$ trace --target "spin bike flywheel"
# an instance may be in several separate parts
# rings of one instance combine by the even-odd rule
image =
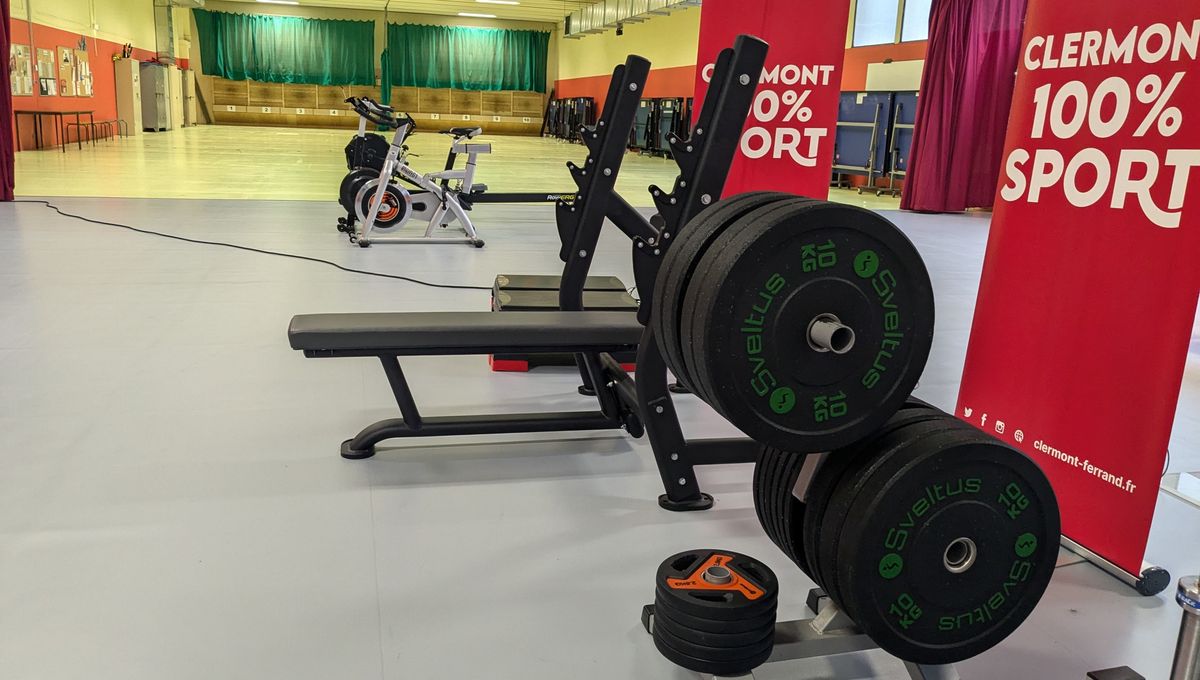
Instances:
[[[406,223],[412,214],[413,208],[412,196],[404,187],[389,182],[386,187],[382,203],[375,221],[374,229],[378,231],[388,231],[398,229]],[[356,217],[365,225],[376,200],[380,179],[376,178],[362,184],[355,199]]]

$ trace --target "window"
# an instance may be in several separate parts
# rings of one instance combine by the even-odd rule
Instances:
[[[853,46],[857,47],[873,45],[890,44],[896,42],[898,11],[897,0],[858,0],[854,21],[854,29]]]
[[[913,41],[928,40],[929,20],[932,0],[904,0],[904,15],[901,40],[906,42]]]
[[[924,40],[928,40],[928,22],[933,0],[857,0],[854,12],[852,47],[858,47]]]

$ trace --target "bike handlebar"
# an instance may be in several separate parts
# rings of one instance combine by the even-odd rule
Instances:
[[[367,97],[349,97],[345,101],[350,104],[356,113],[370,122],[382,127],[397,129],[405,124],[409,126],[410,131],[417,128],[416,121],[406,112],[402,117],[398,116],[392,107],[380,104]]]

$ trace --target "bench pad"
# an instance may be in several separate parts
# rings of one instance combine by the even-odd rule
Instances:
[[[635,349],[644,329],[629,312],[592,312],[532,311],[528,312],[451,312],[365,313],[298,315],[292,319],[288,332],[291,348],[308,352],[348,352],[419,355],[487,353],[508,348],[552,352],[584,348],[595,351],[617,351]]]

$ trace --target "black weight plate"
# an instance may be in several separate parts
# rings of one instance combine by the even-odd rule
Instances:
[[[839,551],[839,578],[856,622],[880,647],[901,659],[924,664],[951,664],[977,655],[993,647],[1017,629],[1038,604],[1053,574],[1060,541],[1060,521],[1055,494],[1039,466],[1020,452],[972,428],[927,435],[875,471],[862,487],[855,514],[846,521]],[[973,564],[959,573],[950,570],[951,546],[964,537],[975,545]]]
[[[713,231],[722,228],[725,213],[745,201],[753,201],[767,192],[752,192],[720,201],[706,208],[685,225],[663,245],[668,249],[662,259],[651,302],[652,314],[650,324],[665,360],[677,380],[686,384],[686,379],[678,360],[678,339],[677,324],[673,320],[677,316],[678,298],[682,296],[683,285],[689,272],[695,249],[702,247]]]
[[[689,222],[680,233],[676,234],[663,259],[655,286],[652,308],[656,332],[663,354],[676,377],[686,379],[680,364],[678,323],[679,309],[685,287],[699,253],[707,247],[710,241],[738,216],[762,203],[780,200],[790,196],[774,192],[751,192],[722,200],[707,208]]]
[[[794,490],[805,462],[806,455],[781,452],[786,458],[785,472],[782,477],[782,483],[785,493],[780,503],[779,512],[783,519],[783,533],[786,549],[785,551],[795,564],[808,574],[807,565],[803,550],[802,534],[803,518],[806,510],[805,503],[794,496]]]
[[[789,198],[791,195],[774,192],[752,192],[724,199],[706,209],[687,224],[680,234],[674,235],[675,241],[664,256],[655,285],[652,309],[657,338],[667,363],[677,378],[690,385],[680,354],[679,314],[684,291],[700,253],[731,223],[746,212],[766,204]]]
[[[358,169],[347,174],[343,179],[339,188],[339,204],[350,214],[355,214],[355,201],[362,184],[378,176],[378,171],[366,169]]]
[[[661,612],[687,629],[699,632],[715,634],[743,634],[760,630],[767,626],[773,626],[776,619],[777,606],[754,617],[736,621],[718,621],[691,615],[673,608],[669,602],[665,602],[656,591],[655,604],[656,617]]]
[[[673,649],[687,656],[711,662],[736,662],[759,656],[765,651],[769,651],[773,647],[774,639],[774,627],[760,631],[759,640],[753,644],[736,647],[717,647],[700,644],[679,636],[669,627],[659,627],[656,620],[653,634]]]
[[[851,468],[845,472],[827,502],[817,546],[819,558],[816,568],[824,578],[823,585],[832,598],[849,613],[849,608],[841,590],[841,583],[838,579],[837,562],[842,534],[842,528],[848,516],[856,511],[854,504],[862,485],[873,471],[885,463],[895,453],[913,444],[923,434],[957,429],[965,426],[951,416],[940,413],[931,420],[919,420],[898,426],[871,444],[861,447],[854,457]]]
[[[853,478],[845,477],[829,502],[830,511],[822,528],[820,548],[825,559],[821,566],[831,583],[833,590],[838,593],[838,601],[849,616],[853,606],[849,597],[843,598],[840,564],[840,552],[846,524],[850,515],[859,511],[855,504],[865,496],[859,496],[862,490],[878,470],[908,459],[903,455],[932,435],[950,432],[968,438],[979,435],[977,431],[948,414],[939,411],[936,419],[912,423],[895,429],[887,436],[882,437],[870,447],[875,452],[865,462],[860,457],[860,462],[852,472]]]
[[[833,452],[826,459],[818,470],[810,487],[803,529],[802,545],[810,576],[829,593],[835,586],[824,572],[822,559],[822,537],[828,527],[827,511],[830,499],[838,488],[844,476],[855,466],[862,455],[870,455],[879,440],[897,428],[909,424],[938,419],[946,415],[939,412],[930,412],[924,408],[906,409],[901,410],[876,432],[857,445]]]
[[[759,457],[755,465],[755,473],[753,483],[753,496],[757,516],[764,531],[773,542],[779,545],[779,539],[776,527],[776,521],[773,498],[776,491],[775,478],[775,469],[780,461],[767,448],[760,448]]]
[[[771,476],[768,482],[770,489],[769,494],[769,519],[772,525],[772,531],[776,545],[787,555],[786,538],[783,532],[783,519],[779,509],[783,492],[781,479],[784,471],[785,459],[778,455],[778,450],[772,449],[769,454],[773,461],[771,468]]]
[[[718,662],[708,661],[684,654],[672,648],[660,636],[653,636],[655,646],[666,659],[684,668],[700,673],[706,673],[716,676],[733,676],[744,675],[765,662],[770,656],[773,648],[769,647],[756,657],[738,661],[724,662]]]
[[[769,486],[767,482],[766,467],[771,460],[764,456],[761,450],[759,456],[755,463],[754,474],[752,480],[752,497],[758,521],[766,534],[774,540],[768,521],[769,513],[768,505],[765,495],[769,491]]]
[[[763,446],[760,451],[760,459],[772,466],[773,472],[768,479],[763,479],[763,512],[770,526],[767,532],[773,541],[787,557],[803,569],[804,567],[799,557],[801,550],[791,535],[789,525],[794,514],[803,512],[803,504],[794,498],[792,492],[806,456],[787,453],[771,447]]]
[[[770,569],[753,558],[730,551],[714,550],[697,550],[678,554],[663,562],[656,576],[656,598],[666,604],[669,609],[716,621],[734,621],[756,617],[774,609],[777,603],[778,585],[776,577]],[[727,568],[735,576],[732,584],[716,587],[703,579],[703,573],[709,565]]]
[[[707,250],[696,270],[706,274],[689,282],[687,297],[696,303],[692,353],[698,363],[689,370],[714,407],[740,429],[757,441],[800,453],[826,451],[851,444],[871,432],[898,409],[911,392],[924,368],[932,342],[934,307],[931,285],[925,265],[909,240],[895,226],[877,214],[850,206],[816,202],[792,206],[786,201],[743,217]],[[853,330],[857,341],[843,353],[817,351],[808,339],[808,329],[817,318],[828,313]]]
[[[709,302],[723,280],[723,274],[714,271],[715,258],[711,255],[725,249],[730,241],[736,241],[744,232],[765,220],[772,224],[779,210],[815,204],[814,200],[792,196],[765,204],[744,213],[722,231],[711,238],[706,249],[696,255],[692,272],[681,292],[681,300],[679,329],[681,348],[681,358],[684,370],[692,380],[691,386],[696,393],[720,413],[721,409],[710,396],[714,387],[705,381],[706,376],[698,374],[696,369],[700,362],[696,354],[700,341],[700,307]]]
[[[655,608],[654,629],[661,627],[675,637],[693,644],[719,648],[741,648],[754,647],[764,642],[766,638],[774,635],[774,616],[762,619],[763,623],[755,629],[743,632],[712,632],[694,629],[672,618],[673,613],[666,610],[660,611]]]
[[[823,461],[809,487],[802,529],[801,551],[805,558],[804,570],[819,585],[824,585],[817,568],[816,557],[819,553],[817,544],[823,523],[824,512],[829,498],[845,470],[854,463],[854,453],[862,446],[868,445],[894,428],[913,420],[911,409],[924,407],[915,406],[910,399],[900,411],[875,433],[857,445],[833,452]],[[920,419],[932,419],[937,414],[921,414]]]
[[[916,412],[932,410],[931,406],[910,396],[902,408],[878,430],[860,443],[842,450],[832,452],[821,464],[809,485],[809,491],[806,498],[802,522],[792,526],[794,531],[800,531],[800,536],[793,538],[798,544],[798,552],[804,558],[800,568],[820,586],[822,581],[814,560],[817,553],[816,542],[820,533],[824,514],[829,498],[845,470],[853,461],[854,452],[861,446],[870,444],[894,428],[914,420],[930,420],[942,411],[927,415]],[[913,415],[920,415],[919,419],[913,419]]]

